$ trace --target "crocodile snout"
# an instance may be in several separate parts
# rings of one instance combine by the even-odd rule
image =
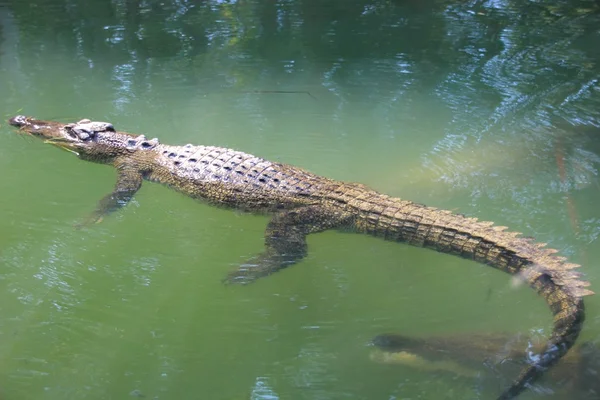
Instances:
[[[11,125],[16,127],[20,127],[24,126],[28,124],[27,117],[23,115],[17,115],[17,116],[10,118],[8,122]]]

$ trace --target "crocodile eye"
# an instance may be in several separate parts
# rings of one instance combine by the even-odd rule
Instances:
[[[78,131],[79,139],[85,141],[90,139],[90,134],[88,132],[84,131]]]
[[[72,130],[75,135],[74,138],[76,138],[83,141],[87,141],[92,139],[96,136],[96,132],[83,128],[76,128]]]
[[[116,132],[116,131],[113,125],[111,124],[107,124],[104,129],[105,131],[112,132]]]

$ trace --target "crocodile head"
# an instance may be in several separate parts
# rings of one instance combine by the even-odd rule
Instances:
[[[133,135],[122,132],[117,132],[111,123],[94,121],[83,119],[75,123],[64,123],[40,120],[22,115],[18,115],[9,120],[10,125],[20,128],[20,131],[44,139],[46,142],[76,154],[81,158],[91,161],[103,163],[109,163],[119,156],[139,150],[146,150],[154,148],[158,143],[157,139],[148,140],[142,135]]]

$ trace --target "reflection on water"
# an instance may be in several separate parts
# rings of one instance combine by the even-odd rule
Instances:
[[[361,182],[390,194],[492,220],[548,243],[581,264],[594,289],[600,281],[598,270],[600,130],[600,9],[596,1],[559,1],[552,4],[510,1],[337,1],[295,0],[283,2],[235,1],[180,2],[49,0],[34,2],[0,1],[0,103],[6,117],[22,111],[42,118],[70,120],[86,117],[113,122],[119,129],[158,137],[167,144],[197,143],[232,147],[277,161],[288,162],[334,178]],[[327,232],[310,239],[311,255],[301,264],[249,287],[230,288],[219,283],[231,267],[260,249],[266,219],[204,207],[163,188],[146,183],[131,206],[92,229],[77,232],[72,228],[114,184],[114,170],[81,161],[17,134],[0,121],[0,191],[3,203],[0,212],[0,390],[6,399],[179,398],[328,399],[347,398],[485,398],[511,379],[498,376],[482,386],[413,368],[399,369],[371,362],[368,343],[377,333],[398,331],[415,337],[471,335],[477,332],[546,332],[550,322],[547,309],[531,291],[512,288],[505,277],[462,260],[361,237]],[[599,300],[591,296],[583,340],[596,343],[600,337]],[[564,382],[548,380],[538,387],[544,393],[566,389]]]

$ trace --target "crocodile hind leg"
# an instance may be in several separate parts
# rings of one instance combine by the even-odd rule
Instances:
[[[244,284],[250,283],[259,278],[264,277],[296,263],[303,259],[307,253],[306,235],[336,228],[341,228],[349,224],[353,216],[342,212],[330,210],[325,207],[316,205],[303,207],[275,214],[266,227],[265,236],[265,251],[243,264],[237,269],[231,272],[224,281],[225,283]]]

